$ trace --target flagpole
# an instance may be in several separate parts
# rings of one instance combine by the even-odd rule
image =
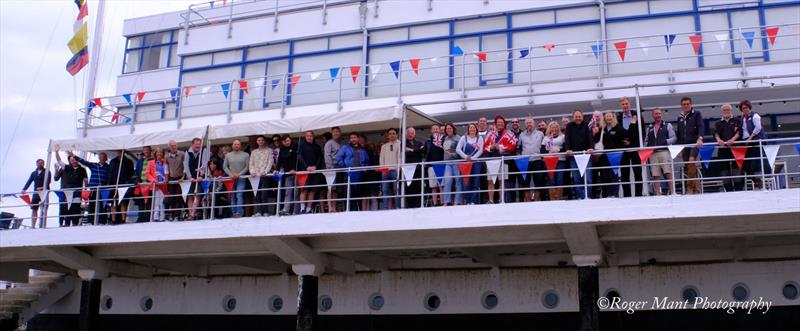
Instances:
[[[104,17],[105,0],[97,0],[97,8],[95,12],[95,18],[94,33],[91,48],[89,48],[89,55],[90,59],[89,64],[88,80],[84,102],[93,99],[95,94],[96,78],[99,66],[98,67],[99,62],[102,40]],[[84,125],[83,136],[86,137],[88,132],[89,108],[84,113]]]

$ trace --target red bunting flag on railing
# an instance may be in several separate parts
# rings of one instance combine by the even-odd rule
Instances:
[[[300,75],[293,75],[291,79],[291,85],[293,89],[294,89],[299,81],[300,81],[301,77]]]
[[[695,55],[699,55],[700,48],[702,44],[702,36],[700,35],[690,35],[689,38],[693,48]]]
[[[30,196],[27,194],[22,194],[20,197],[20,199],[24,201],[26,204],[30,206],[32,204]]]
[[[543,158],[550,177],[551,177],[552,180],[555,176],[555,171],[557,167],[558,161],[559,161],[558,156],[545,156]]]
[[[779,31],[779,27],[769,27],[771,28],[766,28],[765,30],[767,34],[770,45],[774,45],[777,35]]]
[[[543,48],[547,49],[548,53],[550,53],[551,52],[553,48],[555,48],[556,45],[554,44],[546,44],[542,46],[544,47]]]
[[[238,80],[238,84],[241,90],[242,89],[246,95],[248,92],[249,94],[248,83],[246,80]]]
[[[617,50],[621,60],[624,61],[625,59],[626,50],[627,46],[627,41],[622,41],[614,43],[614,45]]]
[[[458,164],[458,165],[460,171],[465,185],[468,184],[470,177],[471,171],[473,164],[473,162],[463,162]]]
[[[140,102],[141,102],[144,97],[146,93],[147,92],[139,91],[141,92],[137,92],[137,101]]]
[[[91,101],[96,105],[94,106],[101,107],[102,107],[102,99],[100,98],[95,98]]]
[[[655,150],[651,148],[652,149],[643,149],[638,151],[638,154],[640,158],[642,164],[645,164],[653,152]]]
[[[484,62],[488,61],[487,60],[487,54],[485,53],[476,53],[475,56],[480,60]]]
[[[350,67],[351,77],[354,83],[357,81],[360,70],[360,66],[355,65],[357,66],[352,66]]]
[[[112,116],[111,121],[112,123],[116,123],[118,121],[119,117],[119,112],[114,112],[114,114]]]
[[[742,170],[744,158],[745,158],[746,152],[748,147],[746,146],[732,146],[731,149],[732,154],[733,154],[739,170]]]
[[[409,60],[409,62],[412,68],[416,75],[420,74],[419,73],[419,65],[420,59],[418,58],[413,58]]]
[[[193,86],[188,86],[184,87],[184,93],[186,97],[188,97],[190,93],[193,88]]]

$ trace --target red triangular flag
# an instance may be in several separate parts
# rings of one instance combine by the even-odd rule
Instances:
[[[238,84],[241,90],[242,89],[246,95],[248,92],[249,94],[248,83],[246,80],[238,80]]]
[[[83,190],[81,193],[81,199],[85,201],[89,201],[91,196],[91,191],[87,190]]]
[[[770,27],[765,30],[767,34],[770,45],[774,45],[777,35],[779,31],[779,27]]]
[[[82,19],[88,15],[88,6],[86,2],[84,2],[79,11],[79,13],[76,19],[77,21],[81,21]]]
[[[232,192],[233,190],[234,179],[226,179],[224,181],[223,179],[223,184],[226,189],[228,192]]]
[[[20,199],[27,203],[26,204],[30,205],[32,204],[30,196],[27,194],[22,194],[20,197]]]
[[[464,184],[468,184],[471,172],[472,166],[473,166],[473,162],[463,162],[458,164],[464,183]]]
[[[615,48],[616,48],[621,59],[623,61],[625,60],[625,56],[627,45],[627,41],[622,41],[614,43]]]
[[[116,123],[119,117],[119,112],[114,112],[114,114],[113,114],[111,119],[112,123]]]
[[[645,164],[651,155],[653,153],[654,149],[643,149],[638,151],[639,156],[642,164]]]
[[[208,22],[212,25],[216,25],[218,24],[218,20],[213,20],[213,19]]]
[[[418,75],[419,64],[420,60],[419,58],[412,58],[414,59],[410,59],[409,62],[414,72]]]
[[[747,146],[739,146],[735,147],[730,147],[738,166],[739,170],[742,170],[743,164],[747,149]]]
[[[140,102],[141,102],[146,93],[147,92],[138,92],[137,95],[137,101]]]
[[[148,202],[151,188],[150,184],[141,184],[135,189],[134,194],[136,195],[138,189],[138,194],[139,194],[145,199],[143,199],[145,204],[149,203]]]
[[[547,49],[547,50],[549,54],[556,45],[554,44],[546,44],[542,46],[544,47],[543,48]]]
[[[102,102],[101,98],[95,98],[94,97],[93,102],[97,107],[102,107]]]
[[[350,69],[352,79],[354,83],[357,81],[359,72],[360,70],[360,66],[351,66]]]
[[[551,179],[554,178],[556,169],[559,161],[558,156],[545,156],[543,158],[546,166],[549,171],[549,176],[550,174]]]
[[[226,6],[227,4],[227,0],[222,0],[223,4],[223,6]]]
[[[301,78],[300,74],[295,76],[292,76],[291,80],[291,84],[292,88],[296,88],[295,87]]]
[[[188,87],[184,87],[184,91],[185,95],[186,96],[188,97],[190,93],[193,88],[193,86],[186,86]]]
[[[486,53],[476,53],[475,55],[476,57],[484,62],[488,61],[487,60],[487,56]]]
[[[300,188],[305,187],[308,177],[309,173],[305,172],[297,172],[296,175],[297,182]]]
[[[695,55],[698,55],[702,42],[702,36],[700,35],[691,35],[693,36],[689,36]]]
[[[390,168],[386,167],[382,167],[374,169],[376,172],[385,173],[383,174],[390,172],[391,170]]]

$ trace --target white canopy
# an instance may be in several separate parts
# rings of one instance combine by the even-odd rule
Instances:
[[[196,137],[202,138],[206,135],[207,127],[201,127],[159,132],[109,137],[96,137],[75,139],[53,140],[49,150],[54,150],[55,145],[60,145],[62,150],[74,150],[88,152],[105,151],[109,151],[125,149],[136,149],[144,146],[157,145],[165,145],[171,140],[178,142],[187,142]]]

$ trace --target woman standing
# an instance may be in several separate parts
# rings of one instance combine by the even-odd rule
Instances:
[[[465,203],[470,204],[474,204],[478,202],[478,192],[480,189],[480,176],[482,163],[476,161],[483,154],[484,138],[478,134],[478,129],[476,124],[470,123],[467,129],[467,134],[460,138],[456,147],[456,153],[467,162],[471,162],[472,165],[467,184],[462,187]]]
[[[564,169],[566,169],[566,159],[564,154],[558,154],[558,161],[555,173],[553,176],[548,176],[549,179],[548,186],[554,187],[554,186],[559,188],[550,188],[548,192],[550,201],[561,200],[562,196],[563,190],[560,186],[564,186]],[[558,123],[552,120],[548,125],[548,131],[543,143],[547,153],[552,154],[561,153],[563,148],[565,138]]]
[[[165,214],[163,210],[164,195],[167,188],[166,185],[169,172],[164,153],[162,148],[156,148],[154,155],[154,160],[149,163],[146,170],[146,177],[149,185],[150,184],[156,183],[153,194],[152,213],[151,220],[158,222],[163,221]]]
[[[606,152],[599,156],[596,167],[603,167],[599,170],[601,178],[600,182],[602,187],[601,189],[603,197],[617,197],[619,189],[618,177],[613,170],[609,161],[607,152],[617,149],[624,148],[624,141],[627,137],[627,133],[624,129],[618,122],[617,117],[614,113],[609,111],[604,114],[601,124],[601,130],[599,135],[595,135],[595,141],[602,141],[604,151]]]
[[[445,136],[443,145],[444,153],[444,160],[449,161],[453,161],[446,164],[443,183],[444,185],[444,203],[447,205],[460,205],[462,201],[462,196],[460,192],[463,191],[462,180],[459,174],[458,160],[462,159],[457,152],[457,147],[461,138],[457,133],[457,130],[453,123],[445,123]],[[454,181],[455,182],[456,192],[454,201],[451,192],[453,191],[452,187]]]

